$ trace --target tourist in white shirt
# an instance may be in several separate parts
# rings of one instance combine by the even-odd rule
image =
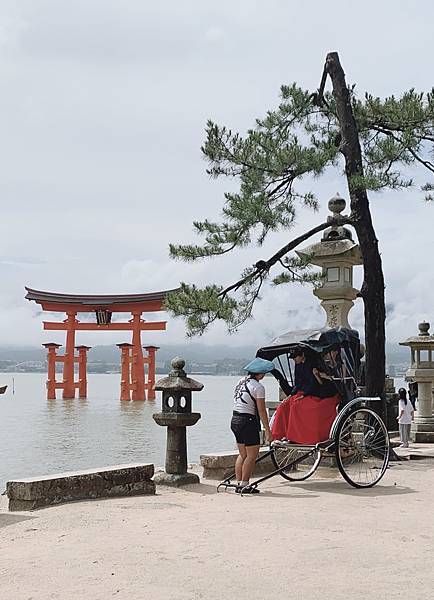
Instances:
[[[403,387],[398,390],[399,397],[398,410],[398,420],[400,437],[401,443],[400,447],[409,448],[409,439],[410,433],[411,423],[413,419],[414,413],[413,407],[411,403],[407,398],[406,390]]]
[[[272,438],[265,403],[265,388],[260,382],[266,374],[274,370],[274,364],[270,361],[260,358],[256,358],[243,368],[248,372],[248,375],[242,378],[235,387],[233,413],[231,424],[231,429],[236,439],[239,454],[235,464],[235,471],[237,483],[236,491],[251,494],[260,492],[256,488],[249,486],[250,477],[253,471],[255,463],[259,453],[260,443],[260,424],[264,426],[266,442],[271,442]]]

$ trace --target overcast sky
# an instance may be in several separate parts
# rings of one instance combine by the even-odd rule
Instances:
[[[37,345],[49,339],[63,342],[62,336],[42,331],[42,317],[34,304],[24,300],[24,285],[44,290],[77,293],[131,293],[176,287],[180,281],[231,283],[241,270],[259,258],[265,258],[291,238],[326,217],[328,199],[336,192],[347,198],[346,182],[339,172],[310,184],[323,205],[318,215],[301,209],[294,231],[274,236],[262,249],[245,250],[236,255],[192,266],[168,260],[168,242],[193,242],[191,220],[218,217],[227,183],[208,180],[200,151],[207,117],[241,132],[253,125],[254,119],[277,105],[280,84],[295,82],[312,90],[318,86],[326,52],[338,50],[350,84],[355,82],[359,91],[384,96],[413,87],[425,91],[433,88],[433,42],[434,3],[427,1],[304,2],[277,0],[164,1],[128,0],[0,0],[0,344]],[[425,204],[417,189],[370,196],[384,266],[388,307],[387,340],[394,342],[415,333],[420,319],[434,320],[432,292],[434,288],[433,245],[434,205]],[[323,325],[325,316],[310,288],[284,287],[268,291],[254,313],[256,318],[229,339],[219,325],[202,338],[203,343],[260,344],[284,330]],[[184,340],[184,323],[169,318],[167,332],[144,337],[144,342],[169,343]],[[78,343],[101,344],[126,341],[122,333],[82,334]],[[349,315],[353,327],[363,330],[362,307],[357,305]]]

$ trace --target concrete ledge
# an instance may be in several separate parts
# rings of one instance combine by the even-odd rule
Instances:
[[[238,453],[233,451],[231,452],[223,452],[201,455],[200,458],[200,463],[203,468],[203,473],[202,477],[205,479],[215,479],[220,481],[229,476],[234,472],[235,463]],[[256,466],[253,475],[256,476],[268,473],[276,469],[275,468],[269,456]],[[260,448],[260,455],[268,452],[268,448]]]
[[[198,475],[194,473],[188,472],[184,474],[169,474],[164,471],[155,473],[154,480],[157,485],[164,485],[176,487],[180,487],[186,485],[196,484],[200,483],[200,479]]]
[[[9,511],[29,510],[76,500],[149,494],[155,494],[155,483],[151,479],[154,473],[154,464],[133,464],[131,465],[119,465],[106,468],[63,473],[35,478],[28,478],[7,482],[6,491],[9,501]]]
[[[434,443],[417,443],[410,441],[410,445],[409,448],[404,448],[400,447],[400,442],[399,438],[395,438],[391,440],[392,446],[397,455],[402,459],[407,460],[411,460],[434,459]]]

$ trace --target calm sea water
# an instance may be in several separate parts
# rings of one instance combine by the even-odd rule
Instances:
[[[88,375],[88,400],[46,400],[45,374],[0,373],[0,385],[8,385],[7,393],[0,395],[0,493],[9,479],[50,474],[72,470],[100,467],[131,462],[151,462],[158,466],[164,464],[166,429],[155,424],[151,414],[160,411],[161,401],[158,392],[156,401],[138,402],[119,401],[119,375]],[[188,428],[188,462],[198,462],[201,453],[234,449],[234,440],[229,429],[233,389],[239,377],[196,376],[205,385],[203,391],[193,394],[193,411],[201,413],[202,417],[196,425]],[[277,398],[277,382],[271,378],[265,378],[264,382],[269,400]],[[15,394],[12,393],[12,377],[15,381]]]

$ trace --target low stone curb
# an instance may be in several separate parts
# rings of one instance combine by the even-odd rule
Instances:
[[[132,465],[120,465],[99,469],[84,470],[77,472],[67,472],[43,477],[21,479],[7,482],[6,491],[9,501],[9,511],[32,510],[71,501],[139,495],[155,494],[155,482],[151,479],[154,473],[154,464],[134,464]]]

